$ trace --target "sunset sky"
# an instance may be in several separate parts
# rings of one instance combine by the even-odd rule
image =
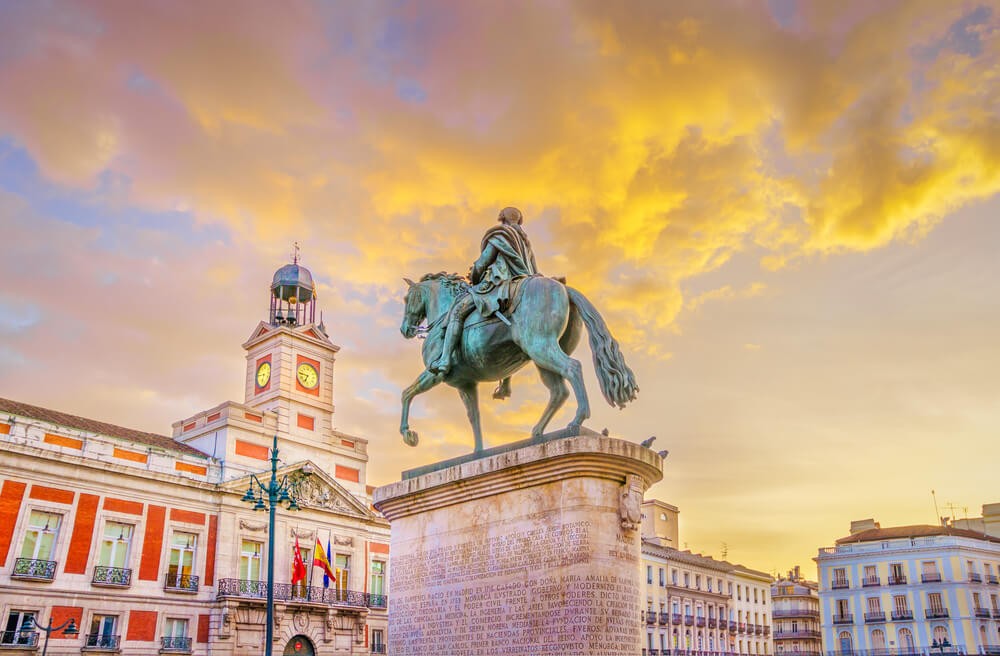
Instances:
[[[1000,2],[586,1],[476,2],[0,2],[0,396],[167,435],[172,422],[243,394],[243,342],[267,312],[269,280],[297,242],[319,285],[319,307],[339,352],[335,394],[338,428],[370,439],[370,484],[390,484],[404,469],[471,451],[471,436],[458,395],[444,386],[416,399],[412,424],[423,440],[414,450],[397,433],[400,390],[420,372],[419,345],[399,336],[405,276],[469,269],[483,232],[505,205],[521,207],[542,273],[565,276],[601,310],[640,382],[639,400],[621,412],[603,405],[586,347],[580,348],[595,413],[588,426],[669,450],[664,480],[646,494],[680,506],[682,542],[694,550],[773,573],[799,564],[813,577],[815,550],[846,534],[850,520],[873,516],[885,525],[935,522],[932,492],[974,515],[1000,491]],[[487,447],[524,437],[540,413],[546,394],[533,370],[515,375],[513,398],[501,404],[482,396]],[[571,402],[553,424],[569,422]]]

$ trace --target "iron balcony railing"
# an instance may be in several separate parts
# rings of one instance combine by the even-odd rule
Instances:
[[[84,649],[95,651],[103,650],[114,651],[119,649],[120,645],[120,635],[95,634],[86,634],[85,639]]]
[[[95,566],[92,580],[92,584],[101,586],[128,587],[131,583],[132,570],[130,569],[101,566]]]
[[[646,624],[655,624],[657,620],[657,615],[655,611],[648,610],[646,613]]]
[[[54,577],[57,561],[40,560],[23,558],[18,558],[15,561],[12,577],[30,579],[51,581]]]
[[[989,574],[986,577],[987,583],[992,584],[998,584],[999,579],[998,579],[997,575]]]
[[[685,615],[684,618],[684,624],[687,626],[692,626],[694,623],[694,616],[692,615]]]
[[[758,625],[755,625],[755,634],[758,635],[763,635],[764,633],[764,626],[760,624],[756,624]]]
[[[891,614],[893,621],[908,621],[913,620],[913,612],[909,610],[894,610]]]
[[[925,573],[921,575],[921,581],[924,583],[930,583],[941,582],[942,578],[940,573]]]
[[[39,634],[38,632],[24,631],[5,631],[0,633],[0,647],[6,648],[15,647],[33,647],[37,646]]]
[[[907,577],[901,574],[899,575],[889,575],[888,580],[888,585],[902,585],[907,583]]]
[[[789,617],[819,617],[820,613],[819,609],[776,609],[772,611],[772,616],[776,618]]]
[[[982,575],[978,573],[974,572],[969,572],[969,581],[973,583],[982,583]]]
[[[876,612],[865,612],[864,616],[866,623],[874,623],[885,622],[886,620],[885,611],[878,611]]]
[[[387,653],[386,649],[386,645],[382,644],[374,645],[374,643],[371,647],[371,654],[383,655]]]
[[[864,578],[862,582],[863,587],[875,587],[881,585],[880,578],[879,576],[870,576]]]
[[[928,619],[932,619],[945,618],[949,617],[949,610],[946,608],[930,608],[925,610],[925,617]]]
[[[728,629],[730,633],[736,633],[738,630],[738,623],[734,621],[729,621],[729,624]]]
[[[161,638],[161,651],[178,652],[191,652],[192,638],[188,637],[165,637],[167,636]]]
[[[786,631],[777,631],[773,634],[775,639],[802,638],[821,638],[821,632],[817,630],[800,629],[794,631],[790,630]]]
[[[273,585],[273,598],[277,601],[296,603],[317,603],[338,606],[381,609],[387,607],[387,595],[313,586],[309,587],[279,583]],[[217,594],[218,598],[233,597],[264,600],[267,595],[267,582],[233,579],[220,579],[217,583]]]
[[[660,612],[658,616],[658,620],[660,625],[665,625],[669,624],[670,618],[668,613],[664,612]]]
[[[165,578],[164,589],[169,591],[198,592],[200,577],[195,575],[174,574],[168,573]]]
[[[673,613],[672,616],[672,623],[676,625],[680,625],[682,621],[682,617],[680,613]]]
[[[993,608],[992,611],[992,617],[995,619],[1000,619],[1000,608]]]
[[[706,619],[703,617],[697,617],[696,620],[696,626],[699,627],[705,627],[706,623]]]
[[[708,622],[708,627],[712,629],[716,628],[717,626],[717,620],[714,618],[709,617]]]
[[[974,611],[976,617],[981,618],[990,618],[990,610],[987,608],[975,608]]]
[[[849,588],[849,581],[846,579],[833,579],[831,585],[831,589],[845,589]]]
[[[844,614],[833,614],[833,624],[848,624],[853,623],[853,614],[849,613]]]

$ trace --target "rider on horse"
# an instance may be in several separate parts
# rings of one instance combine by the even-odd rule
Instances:
[[[506,207],[498,214],[499,225],[490,228],[483,237],[480,256],[472,265],[469,276],[471,284],[470,293],[459,297],[449,314],[441,355],[429,368],[433,373],[447,374],[451,367],[451,356],[459,341],[464,321],[475,307],[485,319],[496,314],[503,322],[510,324],[505,315],[511,302],[512,283],[515,279],[537,275],[537,269],[530,241],[522,227],[523,219],[522,213],[515,207]],[[502,381],[494,396],[501,398],[509,395],[509,377]]]

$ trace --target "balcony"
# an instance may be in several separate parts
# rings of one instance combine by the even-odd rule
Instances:
[[[713,629],[717,628],[717,620],[714,618],[709,618],[708,621],[708,628]]]
[[[660,612],[658,618],[660,625],[668,625],[670,620],[669,613],[664,612]]]
[[[769,625],[766,625],[762,628],[764,628],[764,634],[765,636],[769,636],[771,632],[771,629]]]
[[[791,630],[783,631],[777,631],[773,634],[775,639],[793,639],[812,638],[817,639],[821,638],[821,632],[813,629],[801,629],[793,631]]]
[[[791,618],[796,617],[817,618],[821,615],[818,609],[807,609],[801,608],[799,609],[776,609],[772,611],[772,617],[778,618],[782,618],[786,617]]]
[[[849,613],[845,614],[833,614],[833,624],[852,624],[854,620],[853,619],[853,614]]]
[[[969,572],[969,582],[974,583],[982,583],[982,575],[978,573],[974,572]]]
[[[737,623],[733,621],[729,621],[728,627],[728,631],[731,633],[735,634],[736,633],[738,629],[738,625]]]
[[[685,615],[684,618],[684,624],[687,626],[693,626],[694,622],[694,616],[692,615]]]
[[[192,646],[192,638],[188,637],[161,637],[161,652],[184,653],[190,653]]]
[[[118,651],[120,648],[120,636],[116,635],[98,634],[86,634],[83,651]]]
[[[833,579],[831,583],[831,589],[848,589],[850,586],[848,579]]]
[[[646,613],[646,622],[648,625],[652,625],[656,624],[657,619],[657,615],[655,611],[649,610]]]
[[[165,577],[164,590],[173,592],[194,593],[198,593],[200,577],[195,575],[188,575],[172,573],[168,573]]]
[[[386,649],[386,645],[382,644],[376,644],[378,645],[372,644],[370,653],[373,654],[384,655],[387,653]]]
[[[925,610],[925,617],[928,619],[932,619],[949,618],[949,612],[947,608],[930,608]]]
[[[1000,608],[993,608],[992,613],[993,620],[994,619],[1000,619]]]
[[[335,606],[380,609],[387,607],[387,595],[312,586],[310,587],[286,584],[273,584],[273,600],[294,603],[315,603]],[[232,579],[220,579],[217,584],[217,598],[232,597],[265,601],[267,594],[267,582]]]
[[[54,576],[57,563],[54,561],[19,558],[15,560],[14,568],[11,574],[12,578],[41,581],[52,581]]]
[[[866,623],[884,623],[886,620],[886,616],[884,611],[880,611],[876,612],[866,612],[864,615]]]
[[[37,647],[39,634],[38,632],[20,631],[4,631],[0,633],[0,649],[9,649],[30,648]]]
[[[747,624],[742,622],[738,624],[738,629],[740,633],[745,633],[747,629]]]
[[[1000,646],[992,645],[983,646],[983,653],[989,656],[995,656],[1000,655]]]
[[[764,634],[764,626],[761,624],[756,624],[754,627],[754,634],[760,636]]]
[[[697,617],[696,620],[696,626],[698,627],[702,627],[702,628],[706,626],[706,619],[703,617]]]
[[[92,580],[92,584],[96,586],[119,587],[130,587],[132,570],[128,569],[102,566],[95,566]]]
[[[942,581],[941,573],[925,573],[921,575],[921,581],[924,583],[938,583]]]
[[[880,578],[879,576],[870,576],[864,578],[862,582],[862,587],[876,587],[881,585]]]
[[[913,620],[913,612],[909,610],[893,610],[891,616],[893,621],[909,621]]]
[[[890,575],[888,578],[888,585],[905,585],[907,582],[907,576],[900,574],[898,575]]]
[[[998,584],[998,579],[997,575],[990,574],[986,574],[986,582],[989,584],[994,584],[994,585]]]
[[[678,625],[682,623],[682,618],[681,614],[677,613],[673,613],[672,616],[672,622],[674,625]]]
[[[987,608],[975,608],[974,613],[977,618],[982,618],[986,619],[990,618],[990,610]]]

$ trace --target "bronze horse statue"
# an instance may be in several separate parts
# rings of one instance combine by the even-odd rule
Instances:
[[[412,398],[443,382],[457,389],[465,405],[474,436],[476,453],[483,450],[478,395],[478,383],[506,379],[530,361],[534,362],[550,394],[549,401],[531,433],[533,439],[540,437],[551,419],[569,396],[565,381],[571,384],[578,408],[567,429],[575,431],[591,416],[580,361],[569,357],[579,343],[582,323],[587,328],[596,371],[603,395],[609,404],[621,408],[636,397],[638,389],[633,373],[625,362],[618,345],[598,311],[580,292],[554,279],[537,275],[520,280],[521,288],[507,308],[509,325],[494,316],[484,318],[476,310],[465,320],[460,343],[456,349],[451,369],[445,375],[425,370],[402,394],[401,434],[408,445],[416,446],[419,435],[407,425]],[[457,297],[468,292],[468,281],[455,274],[426,274],[417,284],[405,278],[408,285],[401,331],[407,339],[426,332],[422,355],[426,368],[439,356],[449,310]]]

